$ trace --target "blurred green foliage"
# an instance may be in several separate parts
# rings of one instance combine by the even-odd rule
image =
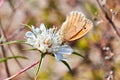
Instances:
[[[84,38],[80,39],[77,43],[77,48],[83,50],[84,51],[88,51],[89,49],[89,43],[87,39],[88,38]]]
[[[98,10],[94,4],[89,2],[90,1],[86,2],[85,1],[84,5],[87,11],[93,15],[96,15],[98,12]]]
[[[40,71],[39,76],[38,74],[37,80],[48,80],[50,78],[51,74],[49,71]]]

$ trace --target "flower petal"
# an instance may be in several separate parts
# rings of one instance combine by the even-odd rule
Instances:
[[[73,51],[71,47],[67,45],[64,45],[59,48],[58,53],[63,54],[68,54],[68,55],[72,54]]]
[[[34,37],[34,35],[31,31],[27,31],[29,32],[26,32],[25,36],[29,38],[30,38]]]
[[[26,42],[24,42],[33,46],[35,43],[35,41],[29,38],[28,38]]]
[[[35,35],[38,35],[40,31],[40,29],[39,28],[35,28],[33,25],[31,29]]]
[[[57,61],[63,60],[66,61],[66,57],[65,59],[62,54],[58,52],[54,54],[55,57]]]
[[[46,28],[44,24],[42,23],[40,26],[40,30],[46,32]]]

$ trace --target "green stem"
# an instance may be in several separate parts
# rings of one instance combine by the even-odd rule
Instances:
[[[76,52],[74,52],[72,53],[85,59],[86,59],[86,57]]]
[[[70,72],[72,75],[72,70],[68,63],[66,61],[62,60],[60,61],[63,62]]]
[[[36,77],[37,76],[41,67],[45,54],[42,53],[41,56],[38,68],[36,73]]]

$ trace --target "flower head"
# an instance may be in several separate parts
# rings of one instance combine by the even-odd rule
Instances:
[[[64,59],[63,54],[70,54],[74,51],[72,49],[69,45],[65,44],[62,44],[62,39],[60,34],[60,30],[56,31],[56,28],[55,27],[48,29],[47,30],[44,24],[41,24],[39,28],[34,28],[36,27],[32,26],[31,31],[26,32],[26,33],[25,35],[27,40],[26,43],[39,50],[43,53],[53,53],[56,59],[59,60],[65,60],[65,57]]]

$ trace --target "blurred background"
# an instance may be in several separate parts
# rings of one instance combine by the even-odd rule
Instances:
[[[70,74],[67,68],[63,63],[59,62],[56,61],[54,57],[47,55],[45,58],[40,71],[38,78],[38,80],[120,80],[120,5],[120,0],[0,0],[0,43],[7,42],[5,41],[21,40],[25,40],[25,32],[30,30],[23,26],[23,24],[33,25],[37,27],[42,23],[46,24],[47,29],[54,26],[60,28],[62,24],[65,20],[66,19],[66,15],[72,11],[79,11],[85,14],[87,18],[89,18],[94,24],[94,25],[93,29],[89,32],[84,37],[79,40],[75,41],[70,44],[74,51],[86,57],[85,58],[85,59],[79,56],[74,55],[67,56],[68,58],[68,62],[72,69],[73,75]],[[18,55],[22,55],[28,58],[27,60],[25,59],[13,59],[9,60],[6,62],[1,62],[0,65],[0,80],[2,80],[13,75],[18,72],[22,69],[34,63],[35,61],[40,59],[40,53],[37,51],[26,51],[22,49],[29,48],[30,46],[23,44],[12,44],[10,45],[6,45],[0,46],[0,58],[10,57],[11,56]],[[35,74],[37,70],[38,64],[27,71],[20,75],[12,79],[13,80],[34,80]]]

